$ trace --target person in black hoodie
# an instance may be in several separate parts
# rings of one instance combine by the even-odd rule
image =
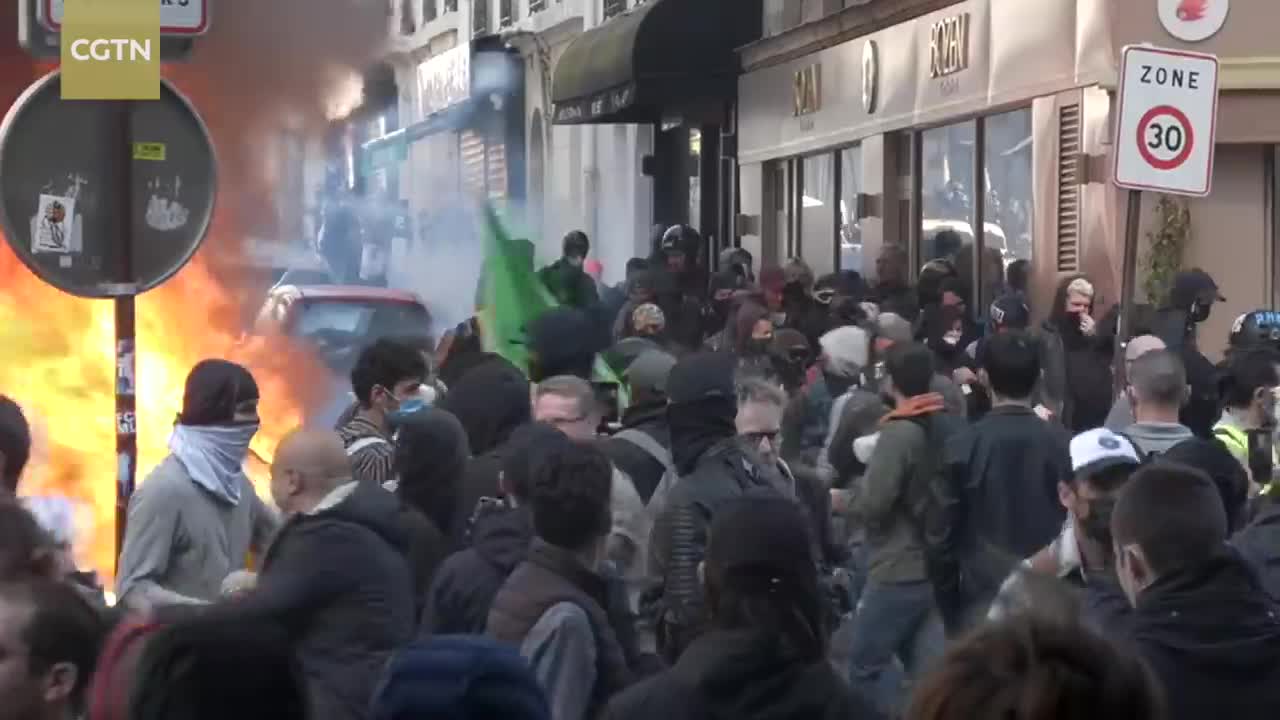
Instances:
[[[1229,523],[1217,488],[1205,473],[1166,461],[1159,461],[1138,471],[1122,491],[1110,521],[1120,582],[1134,609],[1132,640],[1163,686],[1170,704],[1170,720],[1201,720],[1212,717],[1251,720],[1275,717],[1280,704],[1280,609],[1262,587],[1252,568],[1227,542]]]
[[[1103,425],[1113,401],[1112,393],[1111,344],[1115,339],[1100,331],[1094,316],[1095,287],[1084,275],[1066,277],[1058,287],[1050,316],[1043,325],[1040,339],[1044,346],[1042,358],[1045,378],[1044,389],[1050,408],[1067,429],[1074,434]]]
[[[592,278],[584,272],[583,266],[590,249],[589,240],[585,233],[579,230],[574,230],[565,235],[562,242],[562,257],[555,262],[539,271],[539,278],[556,299],[562,304],[585,309],[599,302],[598,291]]]
[[[341,440],[332,432],[298,431],[281,441],[272,464],[271,491],[276,504],[288,518],[263,558],[262,569],[254,587],[211,611],[214,615],[224,612],[247,621],[270,621],[285,627],[304,677],[313,720],[358,720],[364,717],[377,680],[391,652],[412,639],[415,623],[413,582],[406,556],[409,542],[398,499],[378,485],[355,482]]]
[[[818,575],[809,537],[808,522],[797,503],[778,497],[743,497],[724,502],[711,524],[702,587],[710,618],[710,628],[690,645],[673,667],[613,698],[604,716],[608,720],[702,720],[708,718],[743,720],[862,720],[880,717],[867,702],[853,693],[826,659],[827,632],[823,625]]]
[[[655,496],[649,502],[656,519],[651,538],[651,572],[661,580],[661,599],[657,608],[660,651],[669,660],[674,660],[702,630],[706,620],[706,611],[697,571],[705,555],[707,530],[719,507],[727,500],[754,491],[776,492],[737,442],[735,421],[737,408],[734,380],[735,359],[731,354],[699,352],[681,359],[672,370],[667,382],[668,404],[667,417],[670,429],[674,465],[679,477],[665,497]]]
[[[412,413],[397,423],[395,466],[397,480],[391,485],[405,508],[405,516],[413,534],[409,556],[420,611],[438,566],[454,548],[448,540],[453,534],[459,490],[470,454],[465,433],[457,419],[446,411],[428,407]]]
[[[439,406],[456,416],[465,430],[472,455],[465,472],[458,496],[450,540],[454,547],[466,547],[471,517],[481,498],[499,496],[499,476],[508,439],[516,428],[530,421],[532,416],[529,382],[517,368],[505,360],[495,357],[471,369],[450,390]]]
[[[622,417],[622,429],[602,442],[602,448],[617,468],[631,478],[642,500],[647,504],[665,475],[672,466],[671,443],[666,414],[667,406],[666,385],[669,374],[676,361],[674,357],[662,351],[649,351],[637,358],[626,370],[631,402]]]
[[[448,557],[441,566],[432,582],[421,624],[423,635],[479,634],[484,632],[487,616],[494,597],[507,577],[524,558],[533,535],[532,521],[528,509],[530,467],[538,456],[568,441],[568,437],[549,425],[530,423],[519,428],[512,434],[501,462],[500,482],[502,499],[491,498],[481,503],[474,522],[471,546]]]

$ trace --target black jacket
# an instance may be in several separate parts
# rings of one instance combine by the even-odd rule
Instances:
[[[619,640],[608,612],[610,602],[609,583],[605,577],[587,568],[569,551],[552,545],[536,537],[531,544],[526,558],[502,585],[491,606],[485,632],[501,642],[518,647],[524,642],[528,634],[548,610],[560,603],[570,603],[581,609],[588,619],[596,645],[595,653],[596,677],[588,718],[596,717],[612,695],[620,691],[633,681],[623,645]]]
[[[603,441],[602,448],[617,468],[631,478],[642,500],[647,504],[660,482],[667,468],[652,455],[633,442],[614,436]],[[666,406],[665,402],[633,406],[627,409],[622,418],[623,430],[637,430],[648,435],[664,448],[670,448],[670,433],[665,414]]]
[[[448,557],[439,568],[431,585],[422,619],[421,631],[424,635],[465,634],[483,634],[491,604],[501,585],[526,555],[533,533],[531,518],[527,508],[511,509],[495,505],[487,507],[478,514],[472,533],[473,546]]]
[[[604,715],[607,720],[778,720],[862,720],[882,717],[872,706],[854,694],[826,660],[810,663],[791,657],[776,639],[754,630],[714,630],[693,642],[672,668],[615,696]]]
[[[701,631],[706,619],[702,585],[697,569],[705,555],[708,531],[713,514],[724,502],[751,492],[777,492],[740,447],[735,437],[714,444],[699,457],[692,471],[682,476],[673,488],[655,522],[651,543],[653,573],[663,580],[661,616],[664,655],[675,658],[688,642]]]
[[[1234,537],[1232,542],[1258,573],[1261,581],[1273,599],[1280,601],[1280,504],[1270,503],[1263,506],[1254,519]]]
[[[957,435],[948,451],[951,470],[964,491],[961,534],[963,544],[985,541],[1009,554],[1021,558],[1029,557],[1052,541],[1061,531],[1065,513],[1058,496],[1057,483],[1071,480],[1070,439],[1061,427],[1041,420],[1029,407],[1007,405],[994,408],[980,421]]]
[[[379,487],[360,483],[339,503],[314,513],[295,516],[286,523],[264,557],[258,587],[247,596],[220,608],[237,616],[277,623],[289,632],[312,706],[310,717],[322,720],[359,720],[366,717],[370,698],[390,654],[414,637],[414,597],[411,574],[406,558],[409,536],[397,497]]]
[[[1041,342],[1045,398],[1058,405],[1049,405],[1064,426],[1073,433],[1102,426],[1113,402],[1110,348],[1102,338],[1088,338],[1066,339],[1051,322],[1046,321],[1038,338]]]
[[[1235,550],[1224,547],[1224,551],[1208,561],[1161,578],[1139,595],[1134,620],[1133,640],[1163,686],[1167,695],[1170,720],[1203,720],[1207,718],[1230,718],[1234,720],[1273,719],[1280,708],[1280,610],[1265,592],[1251,569]]]

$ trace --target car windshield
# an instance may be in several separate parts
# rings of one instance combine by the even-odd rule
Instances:
[[[348,343],[366,344],[374,339],[389,336],[426,335],[429,331],[429,319],[426,311],[421,305],[402,302],[373,300],[304,300],[295,331],[295,335],[333,345]]]

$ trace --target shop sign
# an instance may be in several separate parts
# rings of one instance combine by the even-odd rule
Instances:
[[[1225,24],[1230,8],[1230,0],[1158,0],[1158,13],[1161,24],[1170,35],[1185,42],[1198,42],[1208,39],[1220,31]]]
[[[862,102],[864,111],[869,115],[876,111],[878,102],[878,78],[879,74],[878,45],[874,40],[869,40],[864,44],[862,59]]]
[[[471,47],[466,43],[434,56],[417,66],[417,81],[419,93],[419,119],[424,119],[435,113],[469,99],[471,92]]]
[[[821,64],[813,64],[795,71],[793,81],[793,117],[799,117],[815,113],[821,108]]]
[[[969,65],[970,43],[970,13],[964,13],[942,19],[932,25],[930,31],[930,77],[934,79],[942,78],[966,70]]]

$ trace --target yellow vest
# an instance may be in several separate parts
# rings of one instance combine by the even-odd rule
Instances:
[[[1213,428],[1214,436],[1224,444],[1230,452],[1238,458],[1243,458],[1243,463],[1248,470],[1248,453],[1249,445],[1247,432],[1237,427],[1220,423]],[[1279,494],[1276,483],[1269,481],[1262,485],[1261,493],[1266,495]],[[1276,448],[1273,448],[1273,461],[1274,461]]]

